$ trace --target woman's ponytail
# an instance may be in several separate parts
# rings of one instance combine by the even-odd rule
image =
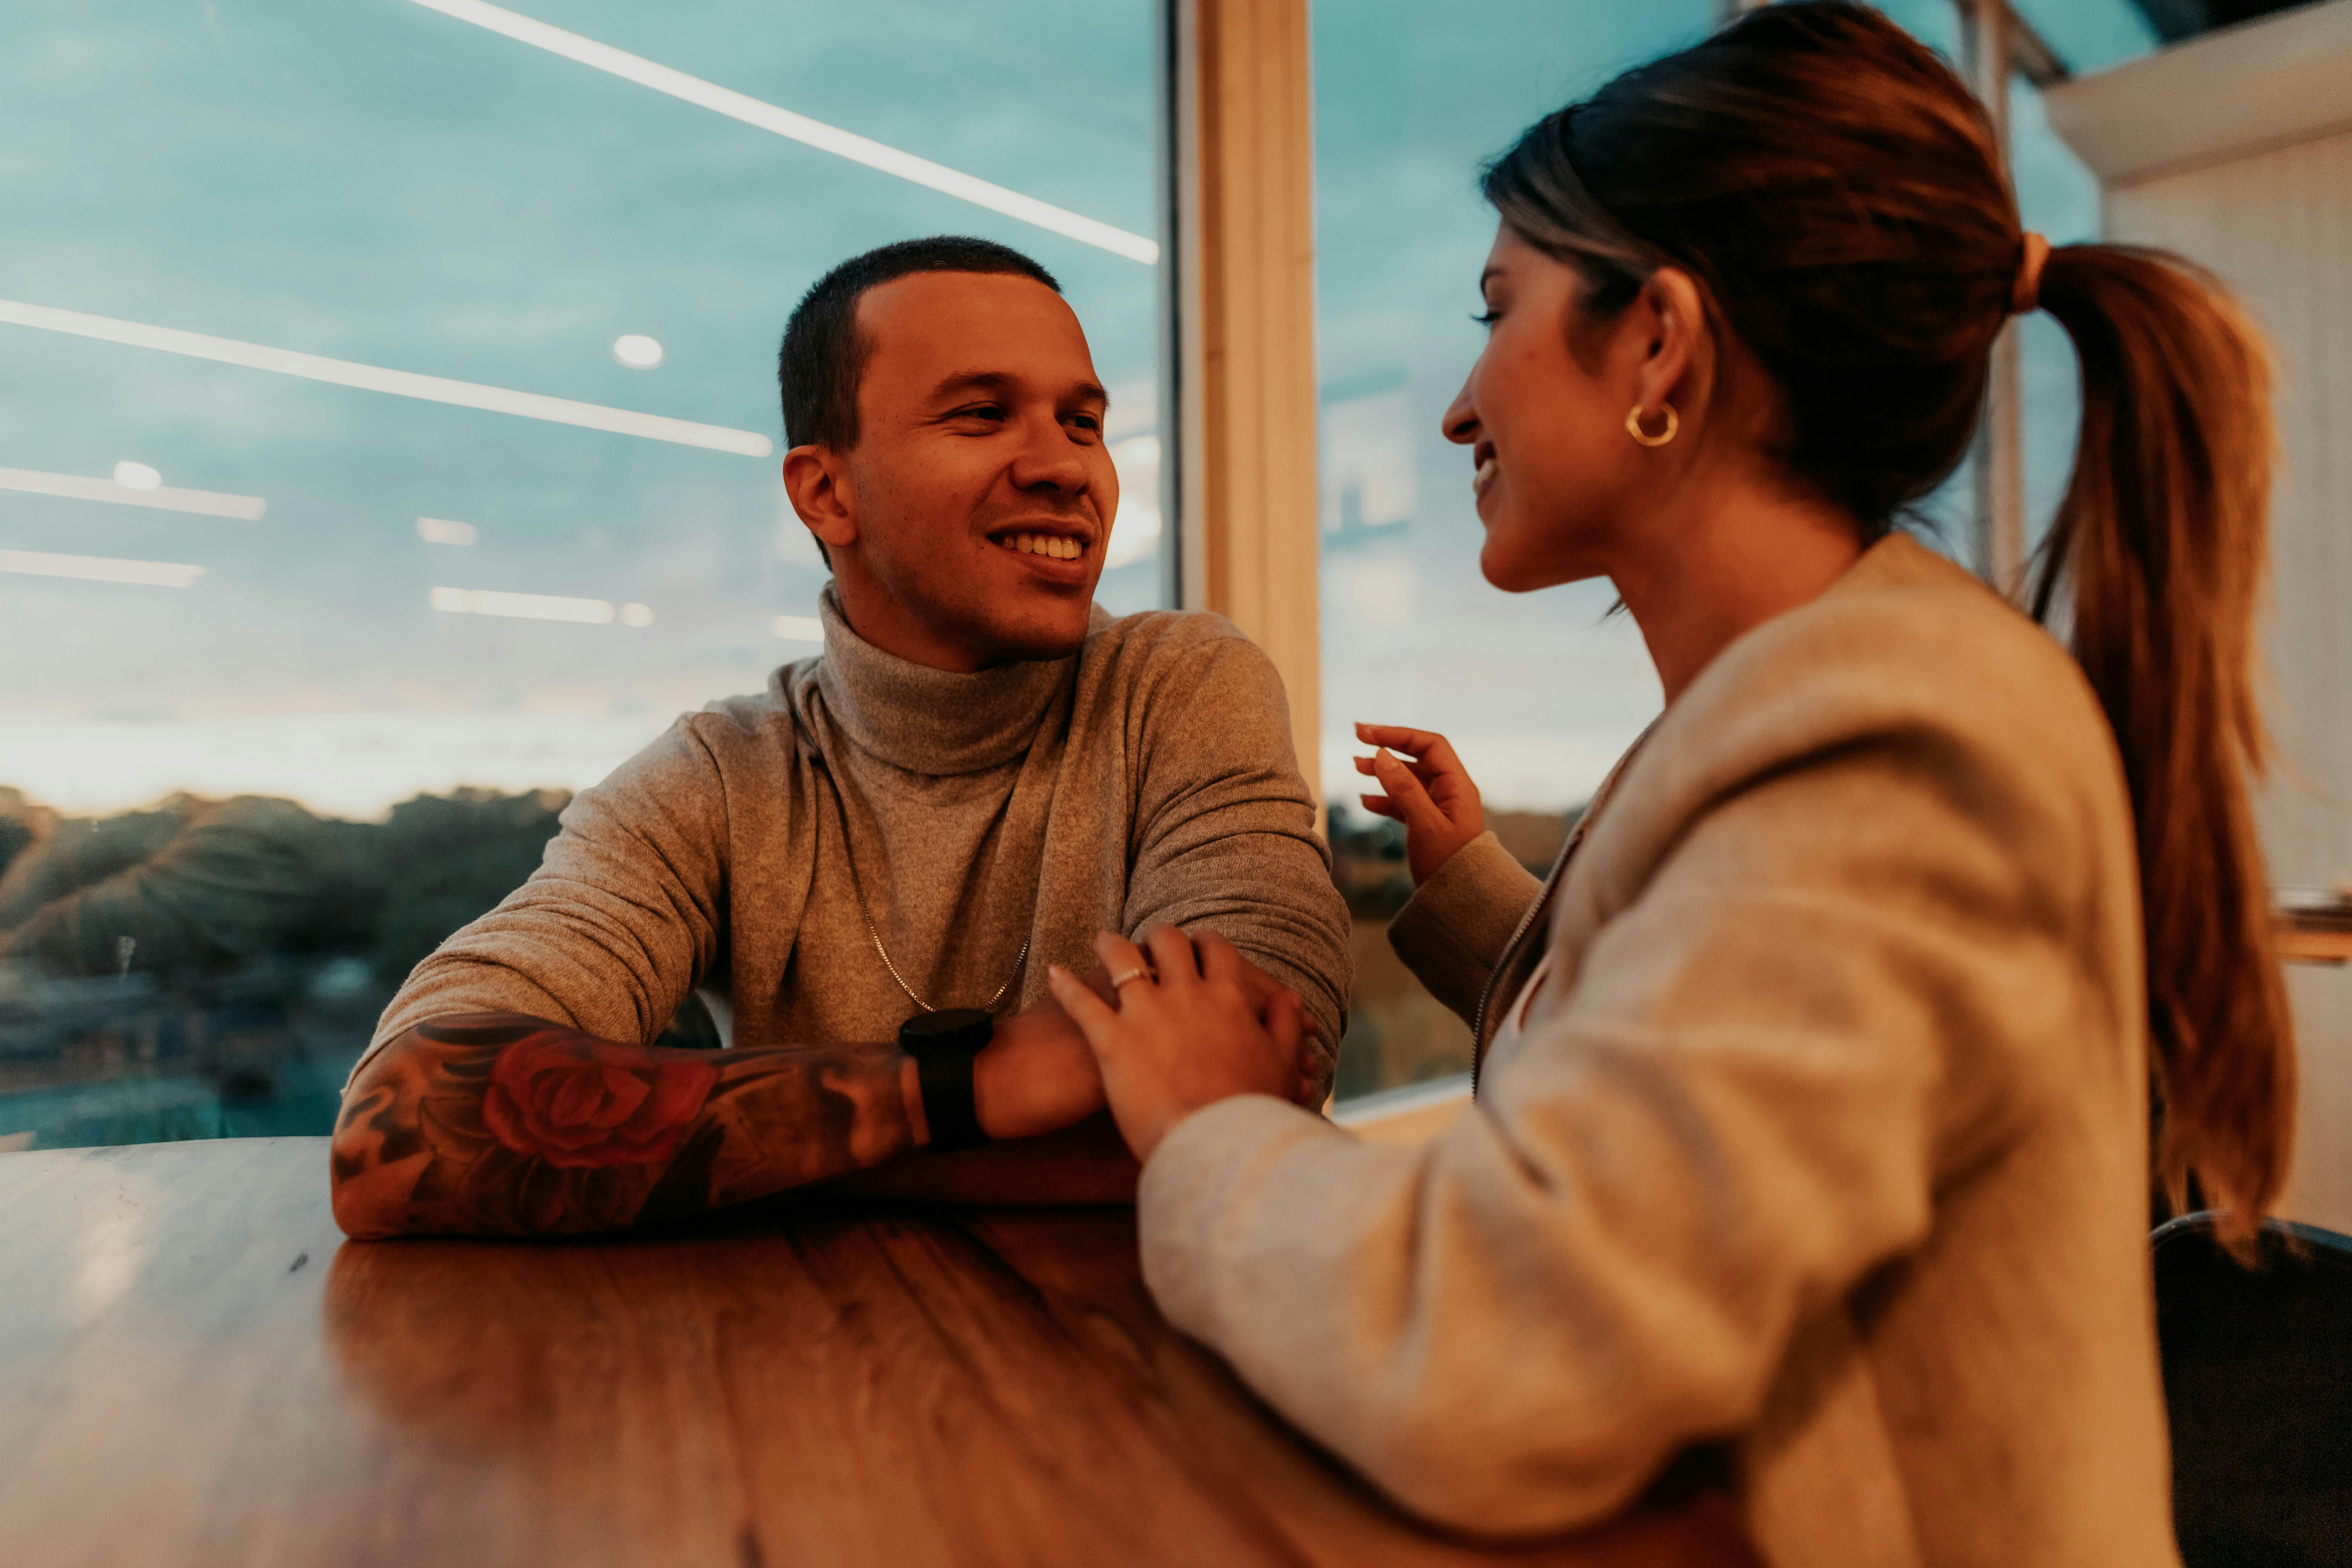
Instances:
[[[2267,577],[2267,520],[2274,446],[2269,361],[2259,334],[2210,276],[2164,252],[2097,244],[2054,250],[2042,272],[2039,301],[2069,332],[2081,361],[2082,425],[2074,473],[2042,552],[2032,604],[2038,619],[2063,608],[2076,655],[2106,711],[2122,752],[2137,826],[2147,946],[2149,1016],[2162,1117],[2155,1170],[2177,1210],[2194,1184],[2205,1202],[2228,1213],[2225,1233],[2242,1243],[2282,1188],[2291,1148],[2295,1076],[2292,1025],[2273,936],[2273,900],[2247,789],[2266,765],[2269,745],[2255,695],[2255,619]]]

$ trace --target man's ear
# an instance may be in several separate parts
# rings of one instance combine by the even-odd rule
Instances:
[[[782,471],[784,487],[795,512],[825,551],[855,544],[857,535],[854,497],[843,456],[827,447],[813,444],[792,447],[784,456]]]

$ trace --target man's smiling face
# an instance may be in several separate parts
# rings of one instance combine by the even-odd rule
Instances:
[[[1118,478],[1101,436],[1108,404],[1076,315],[1055,289],[1019,275],[925,271],[876,286],[860,296],[856,315],[866,360],[858,389],[858,437],[847,450],[795,447],[785,466],[796,509],[828,547],[845,614],[861,637],[892,652],[938,668],[971,669],[1007,660],[1065,658],[1081,646],[1118,500]]]

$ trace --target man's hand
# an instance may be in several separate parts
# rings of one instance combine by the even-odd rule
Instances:
[[[1359,796],[1367,811],[1401,822],[1406,827],[1408,868],[1416,886],[1423,884],[1460,848],[1486,830],[1477,787],[1443,735],[1408,728],[1359,723],[1355,727],[1359,742],[1377,747],[1374,756],[1354,758],[1356,770],[1376,780],[1386,795]]]
[[[1117,933],[1100,933],[1094,946],[1118,984],[1115,1009],[1071,973],[1056,965],[1050,973],[1054,994],[1083,1033],[1097,1059],[1112,1114],[1137,1159],[1145,1161],[1179,1121],[1202,1106],[1234,1095],[1261,1092],[1297,1100],[1312,1072],[1307,1058],[1310,1034],[1297,995],[1279,986],[1264,1005],[1265,980],[1223,938],[1208,931],[1192,939],[1169,926],[1144,933],[1150,958]]]

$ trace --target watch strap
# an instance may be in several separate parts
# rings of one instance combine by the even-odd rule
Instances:
[[[943,1151],[977,1147],[989,1142],[978,1121],[973,1084],[975,1053],[968,1049],[926,1052],[915,1058],[923,1108],[931,1148]]]

